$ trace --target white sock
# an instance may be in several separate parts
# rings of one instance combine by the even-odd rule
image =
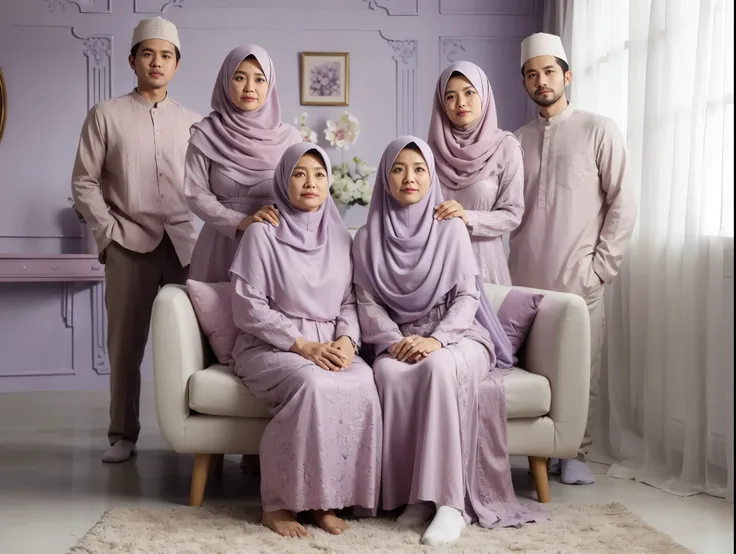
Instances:
[[[433,546],[438,546],[450,543],[456,541],[460,536],[465,524],[462,513],[457,509],[447,506],[440,506],[434,518],[421,539],[422,544]]]
[[[403,526],[409,527],[422,525],[434,514],[434,506],[430,503],[423,502],[421,503],[407,505],[405,509],[397,519],[397,523]]]

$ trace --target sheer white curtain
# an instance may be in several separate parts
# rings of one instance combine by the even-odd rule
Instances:
[[[607,292],[608,344],[602,383],[603,408],[595,449],[613,462],[608,475],[635,479],[683,496],[703,492],[733,500],[734,451],[733,394],[734,76],[734,0],[574,0],[546,3],[546,28],[563,35],[574,76],[569,96],[576,106],[614,118],[626,136],[631,178],[638,195],[640,208],[638,224],[619,278]]]

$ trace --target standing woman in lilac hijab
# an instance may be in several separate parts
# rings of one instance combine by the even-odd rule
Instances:
[[[371,368],[356,355],[361,338],[352,283],[351,239],[329,192],[331,180],[329,157],[317,146],[304,142],[289,148],[279,163],[274,176],[275,202],[280,214],[279,227],[264,222],[251,225],[245,231],[231,269],[234,319],[240,331],[233,353],[236,373],[257,397],[267,402],[273,416],[262,437],[260,447],[263,524],[285,537],[303,537],[309,534],[294,518],[297,512],[309,511],[314,522],[329,533],[340,534],[348,527],[332,510],[353,506],[376,512],[379,492],[382,427],[380,404]]]
[[[276,166],[287,147],[302,141],[299,133],[293,126],[282,123],[274,66],[268,52],[256,45],[244,45],[232,50],[222,64],[212,94],[210,115],[194,125],[185,164],[185,193],[191,210],[205,222],[193,251],[190,272],[190,279],[206,282],[223,282],[229,280],[228,271],[243,231],[253,222],[264,221],[278,224],[279,215],[273,204],[273,175]]]
[[[461,218],[468,229],[483,281],[510,286],[511,280],[501,237],[519,227],[524,210],[522,150],[518,141],[513,134],[499,129],[493,92],[488,77],[477,65],[463,61],[451,64],[441,75],[437,84],[429,132],[429,144],[436,159],[437,171],[446,201],[436,207],[437,219]]]
[[[442,545],[458,539],[465,524],[475,520],[485,527],[516,526],[543,518],[541,510],[520,505],[514,494],[507,451],[506,406],[502,375],[512,364],[511,345],[479,285],[478,270],[467,231],[459,218],[440,223],[434,217],[434,207],[443,201],[430,148],[418,138],[407,136],[391,141],[380,162],[366,225],[357,233],[353,246],[355,286],[363,340],[373,345],[378,356],[373,365],[384,416],[382,480],[382,506],[388,510],[407,505],[398,522],[405,525],[420,525],[435,514],[421,541],[427,545]]]

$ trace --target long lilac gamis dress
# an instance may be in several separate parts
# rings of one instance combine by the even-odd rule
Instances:
[[[351,366],[338,372],[327,371],[289,350],[298,338],[325,343],[346,335],[358,346],[360,342],[360,332],[352,283],[351,238],[330,196],[318,212],[308,213],[297,210],[288,201],[287,188],[290,175],[301,156],[310,150],[320,155],[329,174],[329,157],[313,144],[301,143],[288,148],[276,170],[274,180],[276,203],[282,217],[278,228],[264,222],[251,225],[244,234],[231,269],[234,288],[233,307],[235,322],[241,331],[233,352],[236,373],[254,394],[268,403],[273,418],[267,427],[260,443],[262,505],[265,511],[286,510],[294,512],[317,509],[338,509],[354,505],[376,513],[379,494],[382,425],[380,404],[371,369],[357,354]]]
[[[364,341],[373,344],[378,355],[373,365],[384,416],[382,506],[390,510],[405,504],[429,502],[462,510],[466,522],[479,521],[483,527],[516,526],[545,517],[538,505],[521,505],[514,494],[507,451],[506,406],[502,377],[511,363],[511,345],[481,288],[468,234],[459,218],[438,222],[433,217],[433,207],[444,200],[435,173],[433,156],[427,144],[413,136],[400,137],[389,144],[379,166],[366,226],[357,233],[353,246],[358,310]],[[432,177],[429,191],[419,203],[402,208],[391,195],[388,183],[390,169],[401,150],[412,142],[420,147]],[[414,365],[396,360],[384,351],[408,335],[433,336],[444,346]]]
[[[466,61],[452,63],[441,75],[437,84],[431,119],[428,142],[436,158],[437,171],[445,198],[458,201],[466,211],[470,236],[483,281],[510,286],[511,279],[502,240],[503,235],[516,229],[521,222],[524,210],[524,186],[522,152],[518,141],[512,133],[499,129],[493,92],[487,75],[476,65]],[[454,73],[463,74],[481,96],[482,112],[480,119],[471,128],[461,129],[453,124],[445,112],[444,97],[447,84]]]
[[[302,141],[298,131],[292,126],[281,122],[281,113],[274,66],[268,52],[255,45],[243,45],[232,50],[223,62],[213,89],[210,115],[193,126],[185,164],[185,193],[191,210],[205,222],[193,251],[189,278],[205,282],[221,282],[229,280],[228,271],[234,257],[242,233],[237,228],[245,216],[253,214],[266,205],[273,203],[273,176],[275,167],[288,147]],[[248,56],[254,56],[261,66],[269,85],[266,100],[260,108],[251,112],[244,112],[232,103],[229,92],[230,82],[239,64]]]

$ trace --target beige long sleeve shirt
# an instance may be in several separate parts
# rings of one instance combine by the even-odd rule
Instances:
[[[510,236],[509,268],[513,284],[588,296],[604,283],[610,282],[617,274],[636,221],[637,211],[635,199],[626,175],[626,156],[624,139],[613,121],[605,117],[580,110],[569,105],[564,111],[548,119],[540,116],[516,132],[524,152],[525,208],[521,224]]]
[[[167,232],[183,266],[188,265],[196,238],[194,217],[189,208],[183,191],[184,165],[191,125],[201,119],[200,115],[167,98],[154,105],[134,91],[129,94],[96,105],[89,113],[83,125],[72,177],[72,191],[75,205],[91,228],[101,252],[113,241],[130,250],[141,253],[152,252]]]

